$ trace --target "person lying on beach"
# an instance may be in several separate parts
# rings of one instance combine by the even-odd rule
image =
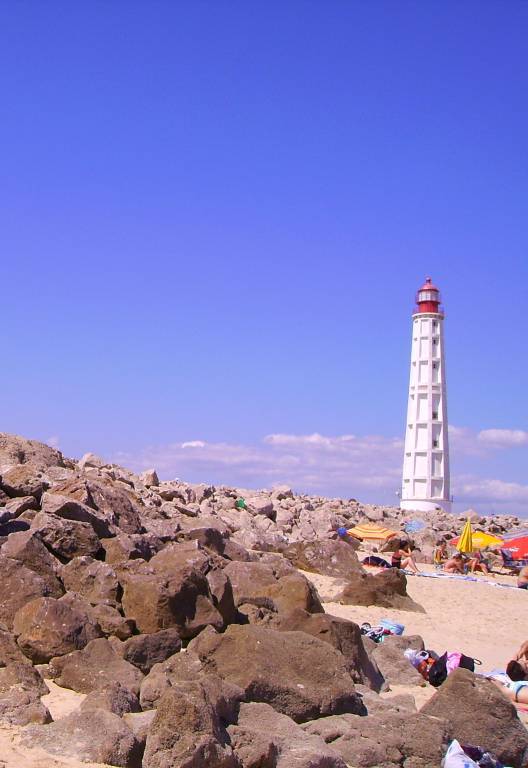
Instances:
[[[518,575],[517,582],[517,586],[522,589],[528,589],[528,566],[524,566],[520,571]]]
[[[513,681],[509,683],[505,684],[496,680],[493,680],[501,689],[504,694],[512,701],[516,703],[528,704],[528,680]]]
[[[413,557],[409,542],[405,540],[400,540],[399,543],[398,548],[392,555],[391,565],[395,568],[411,570],[414,574],[420,572]]]
[[[444,567],[444,571],[447,573],[456,573],[465,574],[465,561],[464,557],[461,553],[457,552],[449,559],[445,562]]]
[[[514,681],[519,681],[528,680],[528,641],[525,641],[521,646],[514,659],[509,661],[506,670],[507,675]]]

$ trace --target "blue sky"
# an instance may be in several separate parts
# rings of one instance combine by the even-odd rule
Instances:
[[[93,451],[139,468],[155,462],[163,476],[258,486],[287,481],[299,489],[391,502],[399,482],[410,348],[410,316],[415,290],[430,273],[445,295],[449,415],[453,426],[452,473],[458,508],[522,512],[528,507],[527,330],[527,66],[528,5],[520,2],[252,2],[16,2],[0,7],[1,152],[0,221],[3,364],[0,429],[57,442],[68,456]]]

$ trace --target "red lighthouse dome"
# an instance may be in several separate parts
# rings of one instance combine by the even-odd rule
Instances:
[[[425,282],[422,287],[418,290],[416,297],[417,307],[414,313],[430,313],[443,314],[440,308],[441,297],[439,290],[432,282],[431,278],[427,277]]]

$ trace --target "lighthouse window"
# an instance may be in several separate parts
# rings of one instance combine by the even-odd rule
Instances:
[[[439,443],[438,439],[434,439],[433,442],[433,448],[438,448],[439,444]]]
[[[434,362],[432,367],[436,370],[437,366],[438,365]]]
[[[438,412],[433,410],[432,415],[433,420],[437,420],[438,418]]]

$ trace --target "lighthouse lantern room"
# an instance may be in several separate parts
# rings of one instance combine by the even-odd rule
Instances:
[[[411,360],[402,485],[400,507],[406,510],[427,511],[441,508],[451,512],[447,407],[443,327],[444,317],[439,289],[433,285],[431,278],[427,278],[424,284],[417,292],[416,301],[417,305],[412,317],[412,333]]]

